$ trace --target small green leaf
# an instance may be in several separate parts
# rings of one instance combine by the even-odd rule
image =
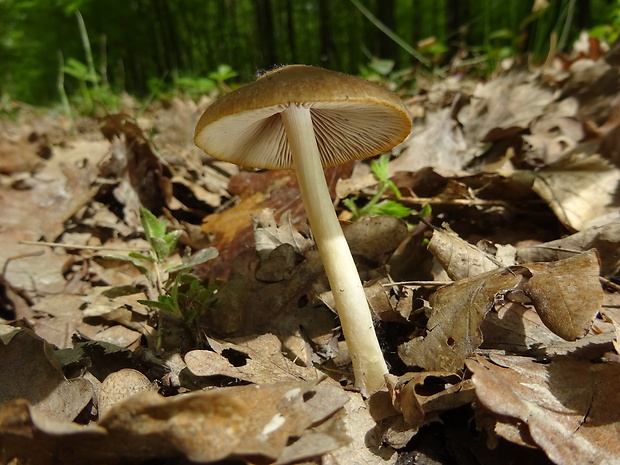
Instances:
[[[138,252],[130,252],[128,255],[133,258],[143,260],[149,262],[154,263],[154,259],[150,256],[148,256]]]
[[[151,270],[147,267],[145,263],[141,261],[142,257],[138,258],[131,256],[132,254],[128,256],[112,254],[108,255],[104,255],[103,258],[107,258],[125,261],[130,263],[137,267],[143,275],[147,275],[151,273]]]
[[[177,304],[177,301],[170,296],[166,295],[159,295],[157,301],[147,300],[138,300],[138,302],[144,305],[162,310],[168,312],[181,319],[183,318],[183,314]]]
[[[159,262],[163,262],[167,258],[171,251],[167,242],[163,238],[157,237],[152,237],[149,242]]]
[[[160,221],[156,216],[147,209],[143,207],[140,207],[140,211],[141,223],[144,229],[147,241],[151,242],[151,238],[163,238],[166,231],[167,221],[163,220]]]
[[[360,210],[355,203],[358,197],[356,195],[355,197],[344,199],[343,200],[344,205],[352,212],[353,216],[353,221],[354,221],[360,217]]]
[[[409,208],[397,202],[393,201],[386,201],[376,205],[373,209],[372,214],[377,215],[386,215],[401,218],[408,216],[412,213],[412,209]]]
[[[196,253],[188,257],[184,257],[181,264],[177,265],[169,266],[165,271],[176,272],[186,270],[207,262],[219,256],[219,251],[211,246],[210,248],[202,249]]]
[[[180,230],[173,230],[163,236],[163,239],[166,243],[169,249],[169,251],[172,251],[176,246],[178,239],[184,231]]]
[[[396,63],[392,60],[386,59],[378,59],[374,58],[369,64],[369,67],[379,74],[383,76],[387,76],[393,69]]]
[[[402,196],[399,190],[395,184],[390,180],[388,180],[386,181],[387,187],[389,187],[391,189],[397,199],[401,198]]]
[[[373,160],[371,164],[371,168],[375,176],[379,181],[383,182],[387,182],[389,178],[388,168],[389,166],[389,154],[382,154],[377,160]]]
[[[432,208],[430,204],[425,204],[422,209],[418,212],[418,216],[420,217],[424,217],[429,216],[432,212]]]

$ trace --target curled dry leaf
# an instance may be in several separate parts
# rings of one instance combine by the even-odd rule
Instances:
[[[292,223],[290,211],[286,211],[281,217],[279,222],[276,221],[273,209],[264,209],[260,212],[252,216],[256,249],[262,258],[266,258],[275,249],[283,244],[288,244],[292,246],[294,251],[299,254],[303,254],[312,247],[313,241],[299,233]]]
[[[275,462],[285,449],[304,437],[306,431],[316,434],[314,426],[324,422],[340,410],[349,398],[340,387],[321,383],[292,381],[291,382],[219,388],[166,398],[154,392],[143,392],[113,406],[97,424],[83,427],[70,423],[42,423],[33,418],[27,402],[14,400],[0,409],[0,457],[32,457],[40,453],[31,449],[40,448],[48,457],[53,456],[58,463],[101,462],[110,457],[131,459],[131,463],[152,458],[184,456],[193,461],[203,463],[215,461],[230,457],[245,457],[267,463]],[[349,439],[336,424],[332,428],[321,432],[333,439],[331,446],[335,448],[345,445]],[[288,454],[294,460],[305,457],[302,450]]]
[[[601,226],[594,226],[564,238],[530,247],[518,248],[516,256],[519,263],[555,261],[571,257],[576,253],[594,248],[598,251],[601,262],[601,275],[605,277],[613,276],[620,268],[620,220],[616,220]]]
[[[394,407],[403,414],[404,418],[410,427],[415,431],[425,424],[436,419],[440,413],[472,402],[474,398],[473,386],[468,378],[464,380],[455,374],[444,372],[425,372],[421,373],[410,373],[397,380],[391,380],[388,384]]]
[[[493,306],[496,296],[515,289],[531,275],[525,267],[512,267],[506,269],[493,271],[458,281],[437,291],[430,299],[433,312],[428,322],[426,336],[421,336],[404,343],[398,349],[399,356],[408,366],[419,366],[431,371],[444,371],[453,372],[462,368],[464,359],[474,351],[482,342],[480,327],[485,315]]]
[[[565,343],[563,339],[551,332],[543,323],[534,309],[518,302],[514,302],[504,299],[495,304],[494,308],[488,313],[482,323],[481,327],[483,338],[482,348],[499,350],[508,353],[522,353],[537,348],[547,351],[551,345]]]
[[[12,400],[19,399],[25,399],[31,404],[33,414],[48,420],[57,421],[72,421],[92,399],[93,391],[91,383],[84,379],[66,379],[52,354],[52,346],[43,340],[30,330],[4,326],[0,326],[0,359],[2,363],[2,376],[0,376],[0,406]]]
[[[267,383],[277,381],[287,381],[303,379],[313,379],[320,375],[319,371],[312,367],[302,367],[285,357],[282,352],[283,348],[279,339],[274,334],[264,334],[264,335],[248,337],[229,342],[217,341],[211,338],[209,342],[216,352],[204,350],[196,350],[188,352],[185,357],[185,361],[189,370],[196,376],[209,376],[222,375],[256,383]]]
[[[452,172],[459,172],[470,158],[466,158],[467,145],[461,130],[453,117],[451,108],[445,108],[435,112],[429,112],[426,116],[424,125],[415,125],[412,134],[402,145],[404,148],[399,157],[390,163],[390,172],[414,172],[426,167],[432,166],[436,169]]]
[[[351,392],[346,392],[350,400],[344,407],[344,414],[343,418],[347,429],[352,440],[349,444],[325,455],[321,458],[323,463],[332,465],[358,465],[362,464],[385,465],[396,465],[399,456],[393,448],[384,444],[372,410],[359,393]]]
[[[543,450],[553,462],[565,465],[581,465],[586,463],[602,465],[617,464],[620,456],[620,398],[617,394],[617,387],[620,382],[620,363],[593,363],[588,360],[573,360],[563,357],[554,358],[547,363],[540,363],[532,359],[513,356],[493,356],[493,363],[480,357],[466,362],[468,367],[473,373],[473,382],[478,399],[488,411],[481,411],[479,417],[488,428],[509,440],[522,443],[534,443]]]
[[[510,299],[512,294],[519,295],[529,298],[544,324],[554,333],[567,340],[574,340],[585,335],[602,303],[602,291],[598,277],[599,263],[597,253],[593,250],[552,264],[531,264],[500,269],[458,281],[437,291],[430,299],[433,312],[428,322],[426,335],[411,340],[399,346],[399,357],[410,366],[419,366],[429,370],[444,371],[454,371],[462,368],[464,359],[478,348],[482,341],[480,327],[487,312],[492,309],[497,299]]]
[[[133,395],[141,392],[156,391],[157,387],[149,381],[147,377],[139,371],[131,369],[122,369],[107,376],[103,381],[99,389],[98,396],[98,407],[100,416],[104,415],[117,403],[126,400]]]
[[[125,212],[126,217],[137,215],[137,205],[141,205],[154,212],[159,212],[165,204],[164,194],[167,190],[163,166],[142,130],[131,117],[123,113],[108,115],[101,119],[101,132],[113,144],[112,157],[102,169],[121,178],[121,183],[115,190],[116,197],[126,208],[132,210]],[[134,226],[138,226],[140,221],[136,219]]]
[[[531,264],[526,265],[533,275],[524,285],[523,289],[530,298],[537,312],[544,324],[556,334],[566,340],[573,341],[584,336],[588,330],[593,319],[600,310],[603,300],[603,294],[599,281],[599,264],[598,255],[595,250],[591,250],[567,259],[549,263]]]
[[[567,226],[578,231],[587,228],[590,222],[607,213],[607,207],[618,208],[617,199],[614,198],[620,181],[620,170],[605,159],[596,154],[587,156],[583,155],[573,155],[546,167],[536,172],[518,171],[512,174],[512,178],[532,185],[532,190],[545,200],[561,222]]]
[[[429,243],[429,250],[446,271],[449,277],[454,280],[457,280],[478,275],[498,268],[499,264],[496,260],[475,246],[462,239],[445,224],[443,229],[437,229],[433,231],[433,235]]]

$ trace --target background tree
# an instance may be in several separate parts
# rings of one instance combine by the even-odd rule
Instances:
[[[257,71],[288,63],[306,63],[354,73],[373,58],[392,60],[396,69],[413,66],[424,69],[415,55],[422,52],[435,66],[445,65],[458,50],[486,64],[489,71],[502,56],[528,53],[541,60],[548,52],[551,33],[555,31],[562,45],[569,47],[581,30],[593,28],[611,41],[620,31],[620,0],[610,0],[478,0],[185,0],[181,2],[162,0],[105,0],[0,0],[0,15],[4,25],[0,32],[0,91],[11,98],[39,104],[58,100],[57,81],[61,57],[64,63],[72,62],[74,74],[66,76],[65,87],[70,94],[79,91],[78,66],[87,62],[75,13],[80,12],[88,33],[98,78],[116,92],[123,91],[142,96],[177,83],[179,78],[203,79],[224,63],[237,70],[240,82],[250,81]]]

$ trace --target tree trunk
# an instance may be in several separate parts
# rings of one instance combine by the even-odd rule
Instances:
[[[293,0],[286,0],[286,19],[287,31],[289,50],[289,58],[291,63],[296,63],[297,61],[296,39],[295,20],[293,8]]]
[[[376,13],[377,19],[383,23],[388,28],[393,31],[395,31],[395,4],[394,0],[382,0],[377,3],[377,9]],[[396,59],[396,43],[388,37],[385,33],[378,31],[378,57],[384,59]]]
[[[274,25],[272,11],[271,0],[254,0],[254,5],[257,28],[257,41],[259,49],[260,60],[258,64],[259,68],[266,69],[272,69],[278,62],[275,44]]]
[[[327,0],[319,0],[318,4],[319,10],[319,24],[320,46],[320,53],[319,58],[323,67],[338,67],[336,53],[330,29],[330,19],[331,21]]]

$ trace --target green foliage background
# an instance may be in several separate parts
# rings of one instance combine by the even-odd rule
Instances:
[[[529,52],[540,58],[547,54],[550,34],[555,30],[562,45],[569,46],[581,30],[594,28],[598,33],[612,38],[620,28],[620,0],[548,0],[548,7],[532,14],[533,0],[142,0],[0,0],[0,93],[13,99],[39,104],[57,101],[60,64],[86,64],[87,60],[76,17],[78,10],[84,19],[94,59],[97,80],[115,92],[126,91],[137,96],[146,96],[184,78],[199,79],[226,63],[236,71],[240,82],[251,81],[257,71],[286,63],[305,63],[355,73],[373,57],[393,60],[397,69],[420,64],[418,58],[397,44],[377,27],[378,21],[420,53],[427,65],[441,66],[460,50],[481,58],[489,67],[502,56]],[[68,94],[79,92],[80,81],[74,77],[81,70],[75,69],[64,79]],[[437,40],[421,49],[415,45],[430,36]],[[365,8],[371,16],[362,14]]]

